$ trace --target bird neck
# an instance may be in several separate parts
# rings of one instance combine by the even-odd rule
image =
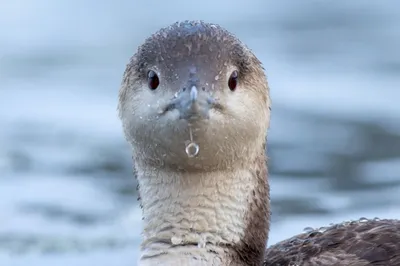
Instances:
[[[137,162],[136,167],[144,223],[143,236],[139,265],[258,265],[262,262],[268,237],[270,212],[269,186],[267,179],[267,169],[264,149],[259,157],[247,164],[243,164],[240,168],[207,172],[181,172],[144,166]]]

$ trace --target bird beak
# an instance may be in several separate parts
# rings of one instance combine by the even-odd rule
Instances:
[[[197,85],[192,85],[189,90],[185,89],[180,90],[176,96],[172,99],[171,103],[167,106],[167,110],[177,109],[180,115],[180,119],[190,120],[201,119],[209,119],[209,112],[210,108],[212,108],[215,101],[212,97],[207,91],[203,90],[198,90]]]
[[[192,103],[193,104],[197,99],[198,95],[198,91],[196,86],[192,86],[190,92],[190,99]]]

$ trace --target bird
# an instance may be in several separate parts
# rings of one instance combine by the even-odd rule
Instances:
[[[268,158],[266,150],[271,112],[270,89],[262,63],[251,50],[233,34],[219,25],[202,21],[181,21],[160,29],[145,40],[130,59],[124,72],[119,92],[118,112],[126,140],[132,151],[132,163],[138,183],[138,191],[142,208],[143,228],[138,265],[253,265],[284,266],[345,265],[349,266],[382,265],[389,266],[400,265],[400,221],[393,219],[360,219],[319,228],[300,234],[271,246],[267,247],[271,213],[270,208],[270,189],[268,177]]]

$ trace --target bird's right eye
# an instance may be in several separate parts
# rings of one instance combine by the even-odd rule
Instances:
[[[231,91],[235,91],[235,90],[237,86],[238,78],[238,71],[234,70],[236,71],[233,71],[228,81],[228,85]]]
[[[159,85],[159,78],[156,72],[152,70],[151,70],[149,71],[148,72],[148,87],[152,90],[156,90]]]

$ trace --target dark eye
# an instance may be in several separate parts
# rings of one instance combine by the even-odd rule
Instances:
[[[159,80],[158,75],[154,72],[156,71],[150,70],[148,73],[148,86],[151,90],[155,90],[159,85]]]
[[[228,81],[228,85],[231,91],[234,91],[235,90],[237,86],[238,77],[238,73],[236,70],[232,72],[231,76],[230,76]]]

